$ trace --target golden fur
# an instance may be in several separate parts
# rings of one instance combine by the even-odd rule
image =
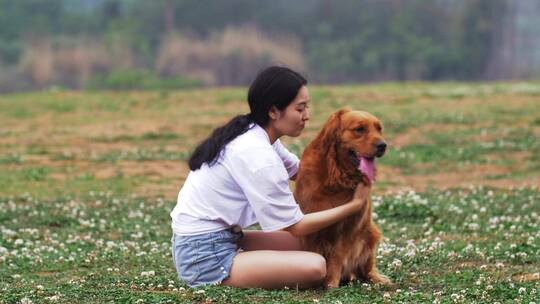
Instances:
[[[317,136],[305,149],[302,156],[296,182],[295,197],[304,213],[310,213],[332,208],[347,202],[351,200],[355,189],[359,183],[368,184],[368,179],[357,169],[358,163],[351,156],[351,150],[365,157],[374,157],[377,152],[375,147],[376,143],[384,140],[382,136],[382,125],[377,118],[366,112],[342,109],[331,115]],[[379,274],[376,268],[376,251],[378,243],[382,236],[378,228],[372,221],[372,204],[369,198],[361,211],[331,226],[301,238],[302,244],[306,250],[318,253],[325,257],[327,264],[326,286],[330,288],[339,286],[340,280],[349,280],[362,279],[376,283],[391,284],[390,280],[383,275]]]

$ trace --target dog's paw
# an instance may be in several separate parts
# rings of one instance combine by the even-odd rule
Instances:
[[[339,286],[339,279],[327,279],[325,282],[325,288],[328,289],[338,288]]]
[[[387,276],[377,273],[373,273],[375,274],[370,274],[369,279],[372,283],[376,284],[387,285],[393,285],[393,282]]]
[[[346,285],[351,286],[351,284],[358,281],[357,277],[355,274],[351,274],[348,276],[343,276],[340,281],[340,286],[344,286]]]

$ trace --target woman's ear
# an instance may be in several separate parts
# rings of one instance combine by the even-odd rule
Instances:
[[[281,112],[273,105],[268,113],[270,119],[275,120],[279,119],[281,116]]]

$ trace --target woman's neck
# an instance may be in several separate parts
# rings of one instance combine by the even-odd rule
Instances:
[[[274,144],[274,143],[281,135],[270,125],[267,126],[262,128],[266,131],[266,132],[268,135],[270,140],[270,144]]]

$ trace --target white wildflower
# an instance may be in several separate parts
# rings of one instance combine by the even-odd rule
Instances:
[[[131,238],[135,239],[139,239],[143,237],[143,234],[140,230],[139,232],[133,233],[129,236],[131,236]]]
[[[402,265],[402,264],[401,260],[397,259],[394,259],[391,264],[391,267],[395,269],[399,269]]]
[[[474,231],[480,230],[479,229],[479,224],[475,223],[469,223],[467,226],[469,230]]]
[[[155,275],[155,271],[151,270],[153,271],[145,271],[141,272],[141,277],[148,277],[153,276]]]

